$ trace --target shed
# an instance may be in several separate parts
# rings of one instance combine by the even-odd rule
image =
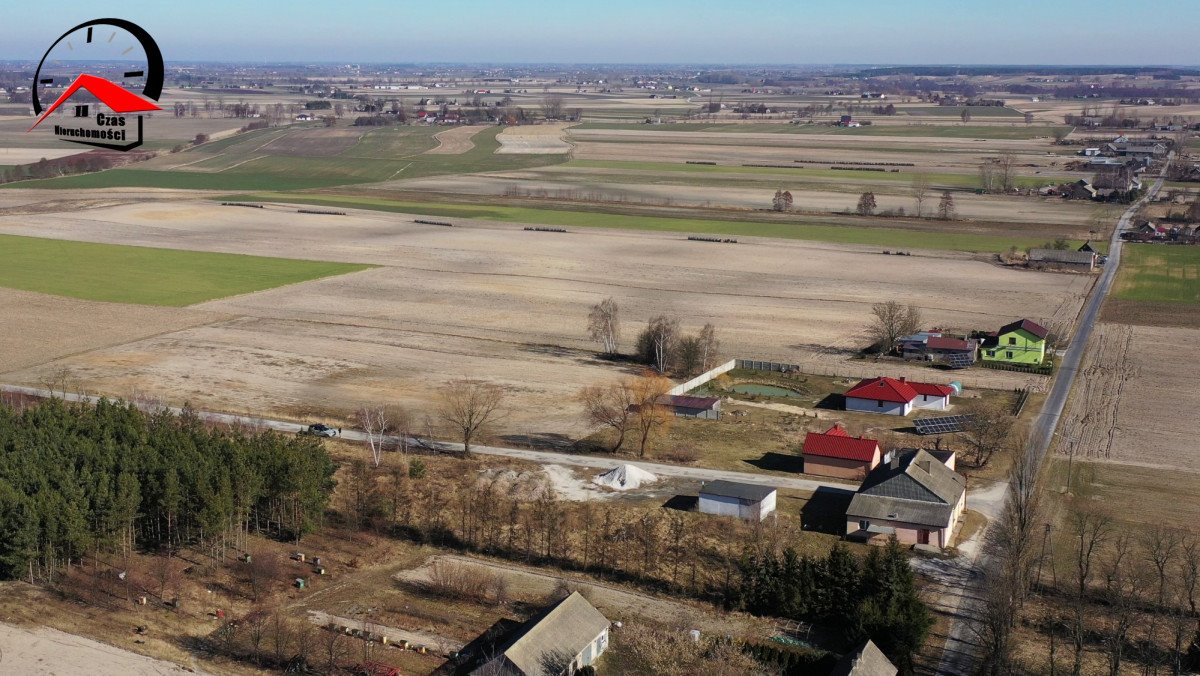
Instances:
[[[877,440],[852,436],[838,423],[824,432],[808,432],[804,441],[803,450],[804,473],[820,476],[826,476],[861,481],[880,461],[881,451]]]
[[[592,664],[608,647],[610,621],[577,592],[573,593],[522,624],[502,620],[460,652],[461,665],[453,672],[476,675],[507,674],[530,676],[556,676],[573,673]]]
[[[896,676],[898,670],[874,643],[869,639],[854,651],[842,656],[828,676]]]
[[[1030,250],[1028,259],[1029,267],[1043,269],[1075,270],[1089,272],[1094,271],[1097,257],[1095,252],[1036,248]]]
[[[715,480],[702,485],[699,494],[699,512],[736,517],[751,521],[760,521],[775,511],[777,489],[767,486],[721,480]]]
[[[680,417],[689,417],[709,419],[719,419],[721,404],[721,399],[714,397],[706,397],[683,395],[664,395],[658,399],[658,403],[663,406],[669,407],[674,415]]]

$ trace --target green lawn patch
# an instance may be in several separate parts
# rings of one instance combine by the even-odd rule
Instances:
[[[1145,244],[1131,244],[1123,247],[1120,267],[1114,289],[1114,297],[1121,300],[1178,303],[1200,303],[1200,247]]]
[[[373,267],[365,265],[275,258],[58,240],[6,235],[0,235],[0,286],[89,300],[178,307],[229,296],[258,291],[319,278],[349,273]]]
[[[959,233],[928,232],[896,228],[786,222],[747,222],[700,218],[639,216],[579,210],[564,210],[532,207],[407,201],[363,196],[315,195],[276,193],[261,193],[220,198],[253,201],[298,203],[357,208],[449,218],[458,218],[572,227],[591,227],[737,236],[756,236],[876,246],[897,249],[932,249],[999,253],[1016,246],[1020,248],[1035,247],[1044,243],[1042,239]]]

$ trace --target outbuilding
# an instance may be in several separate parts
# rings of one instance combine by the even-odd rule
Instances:
[[[861,481],[880,462],[881,450],[877,440],[851,436],[840,424],[836,424],[824,432],[808,432],[803,444],[803,473],[808,474]]]
[[[721,480],[715,480],[702,485],[699,494],[699,511],[703,513],[735,517],[750,521],[761,521],[776,510],[777,491],[774,487]]]
[[[690,417],[708,419],[719,419],[720,414],[721,402],[720,398],[682,395],[664,395],[657,400],[660,405],[670,408],[673,414],[678,417]]]

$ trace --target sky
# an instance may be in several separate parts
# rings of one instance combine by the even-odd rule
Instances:
[[[497,0],[133,0],[102,2],[91,0],[0,0],[0,60],[36,60],[59,35],[83,21],[109,16],[131,20],[149,30],[169,61],[222,61],[376,63],[628,63],[769,64],[911,64],[1200,65],[1200,41],[1194,38],[1200,22],[1200,1],[1163,0],[1152,3],[1100,0],[1007,0],[999,2],[972,0],[720,0],[563,0],[520,3]]]

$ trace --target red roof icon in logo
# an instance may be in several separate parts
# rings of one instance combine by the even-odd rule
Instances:
[[[162,110],[152,101],[133,93],[106,79],[82,73],[63,94],[48,108],[28,131],[31,131],[79,89],[83,88],[95,96],[115,113],[130,113],[157,110]]]

